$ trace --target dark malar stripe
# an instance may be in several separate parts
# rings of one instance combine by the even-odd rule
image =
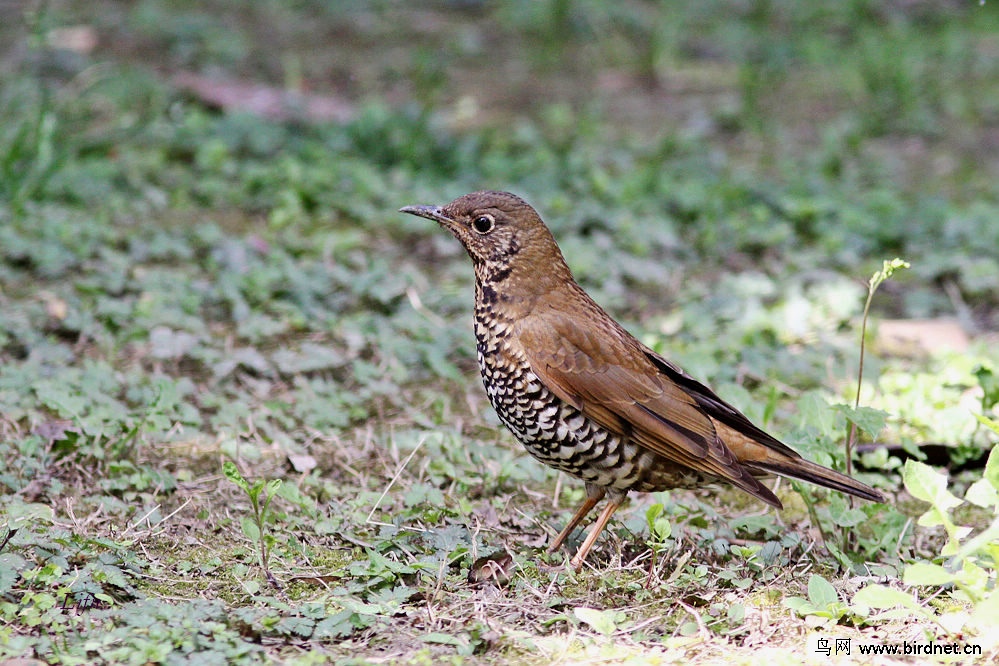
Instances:
[[[490,282],[501,282],[507,279],[511,272],[511,267],[507,265],[493,273],[489,274]]]

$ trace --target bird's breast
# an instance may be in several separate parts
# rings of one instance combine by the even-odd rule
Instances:
[[[555,468],[594,484],[623,490],[638,489],[646,484],[651,468],[655,467],[654,455],[640,451],[638,445],[610,432],[588,418],[576,408],[557,397],[532,370],[513,333],[514,320],[495,310],[492,304],[480,301],[476,307],[475,326],[478,361],[486,394],[499,417],[533,457]]]
[[[693,486],[704,481],[701,477],[600,426],[574,406],[559,399],[533,371],[514,334],[514,318],[497,310],[494,302],[477,300],[474,325],[477,344],[477,356],[485,391],[499,418],[534,457],[548,465],[596,485],[622,490],[650,491]]]

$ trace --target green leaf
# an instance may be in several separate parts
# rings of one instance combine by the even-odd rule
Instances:
[[[838,595],[835,589],[829,582],[819,575],[813,574],[809,576],[808,587],[808,599],[814,606],[820,609],[824,609],[833,604],[837,603],[839,599]]]
[[[947,476],[937,472],[931,467],[923,463],[910,459],[907,460],[903,469],[903,481],[906,488],[914,497],[930,503],[943,514],[963,502],[947,490]]]
[[[869,291],[872,293],[879,287],[881,283],[890,278],[896,270],[910,267],[910,263],[900,258],[894,258],[891,260],[884,260],[883,265],[881,270],[875,272],[869,280]]]
[[[809,615],[817,615],[822,613],[821,609],[817,608],[805,598],[799,597],[791,597],[783,600],[781,604],[803,617]]]
[[[23,503],[15,500],[4,507],[7,514],[6,519],[6,525],[8,529],[18,529],[24,522],[40,522],[44,524],[51,524],[54,519],[54,512],[51,506],[43,503]]]
[[[999,592],[993,590],[989,595],[976,604],[971,614],[974,622],[982,626],[989,627],[994,629],[995,625],[995,620],[999,615]]]
[[[249,493],[249,485],[245,478],[240,473],[234,462],[227,460],[223,463],[223,472],[224,476],[240,488],[245,492]]]
[[[617,618],[619,614],[617,611],[607,610],[603,611],[587,607],[576,607],[573,612],[576,617],[596,631],[606,636],[613,634],[617,629]]]
[[[865,406],[855,407],[843,404],[837,404],[836,409],[845,415],[848,421],[854,424],[872,438],[876,438],[880,432],[884,429],[888,415],[884,411]]]
[[[871,584],[859,590],[853,597],[853,605],[858,606],[860,610],[873,608],[880,609],[887,609],[899,606],[916,613],[924,617],[928,616],[928,612],[908,593],[878,584]]]
[[[993,488],[999,491],[999,445],[995,445],[990,452],[987,460],[983,474],[983,479],[987,480]],[[996,424],[996,431],[999,435],[999,423]]]
[[[741,624],[745,618],[745,606],[740,603],[734,603],[729,608],[727,614],[729,622],[733,625]]]
[[[699,625],[695,622],[689,621],[682,624],[679,628],[679,634],[686,637],[689,636],[693,636],[699,633],[700,629]]]
[[[672,527],[670,521],[662,516],[665,507],[660,503],[655,503],[650,506],[646,513],[646,520],[651,537],[657,542],[661,542],[670,537],[672,532]]]
[[[986,417],[980,414],[974,414],[975,418],[981,423],[990,429],[997,434],[999,434],[999,421],[994,420]]]
[[[928,562],[917,562],[906,567],[903,574],[903,582],[907,585],[943,585],[951,583],[956,579],[956,575],[948,571],[944,567]]]
[[[837,408],[833,406],[817,391],[808,391],[797,400],[797,409],[801,424],[813,427],[820,433],[825,434],[832,433],[835,423],[835,416]]]
[[[315,511],[316,507],[316,500],[313,498],[303,493],[299,486],[293,483],[284,483],[279,485],[274,494],[293,504],[311,513]]]
[[[999,491],[991,484],[989,480],[983,478],[973,483],[968,489],[965,494],[965,500],[977,506],[984,508],[995,507],[999,506]]]
[[[983,411],[987,411],[999,403],[999,377],[989,368],[983,366],[979,366],[975,369],[974,373],[983,391],[982,400],[982,407]]]
[[[438,632],[433,632],[420,636],[419,640],[427,643],[431,643],[464,647],[468,645],[468,641],[455,636]]]
[[[260,531],[258,526],[254,520],[248,516],[241,518],[241,527],[245,535],[252,541],[258,541],[260,537]]]
[[[965,560],[971,556],[976,554],[984,556],[995,562],[999,553],[999,516],[996,516],[991,524],[984,530],[962,544],[959,550],[953,553],[957,561]],[[969,530],[971,529],[962,527],[961,530]]]
[[[257,479],[247,488],[247,493],[252,503],[256,506],[258,505],[258,501],[265,486],[265,481],[262,479]]]
[[[0,553],[0,595],[8,595],[20,578],[20,572],[28,567],[27,561],[15,553]]]
[[[831,505],[829,510],[830,516],[836,525],[843,527],[853,527],[862,523],[868,519],[866,513],[858,508],[850,509],[848,505],[844,502]]]

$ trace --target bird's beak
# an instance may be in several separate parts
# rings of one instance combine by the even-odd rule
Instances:
[[[444,215],[442,207],[438,206],[418,205],[414,206],[406,206],[398,210],[402,212],[433,220],[445,224],[454,222],[451,219]]]

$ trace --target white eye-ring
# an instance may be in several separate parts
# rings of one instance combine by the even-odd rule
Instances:
[[[472,225],[475,231],[481,234],[485,234],[491,231],[494,227],[495,221],[492,215],[484,214],[478,216],[473,220]]]

